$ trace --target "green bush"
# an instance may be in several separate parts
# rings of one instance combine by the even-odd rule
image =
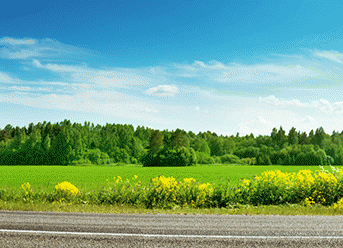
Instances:
[[[73,160],[71,164],[72,165],[92,165],[92,162],[90,160],[81,158],[82,159],[77,160]]]
[[[112,162],[108,154],[100,151],[99,149],[87,149],[84,155],[84,159],[87,160],[91,161],[92,164],[109,164]]]
[[[136,158],[132,157],[131,158],[131,163],[134,164],[138,164],[138,160]]]
[[[241,162],[240,158],[238,156],[231,154],[226,154],[220,157],[221,163],[226,164],[240,164]]]
[[[262,153],[259,153],[257,157],[256,158],[256,165],[272,165],[272,164],[271,160],[269,156]]]
[[[163,149],[156,154],[150,153],[147,154],[141,161],[144,167],[145,166],[186,166],[195,165],[197,161],[195,160],[197,159],[195,151],[191,148],[182,147],[175,150]]]
[[[196,152],[197,162],[199,164],[214,164],[215,162],[214,158],[210,157],[208,154],[201,152]]]
[[[241,161],[242,164],[253,165],[257,164],[256,163],[256,158],[242,158]]]

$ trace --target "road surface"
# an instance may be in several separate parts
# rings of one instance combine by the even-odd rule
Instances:
[[[166,215],[112,214],[69,213],[35,212],[11,211],[0,211],[0,247],[343,247],[343,216],[305,216],[221,215]]]

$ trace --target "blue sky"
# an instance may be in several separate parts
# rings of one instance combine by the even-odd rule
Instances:
[[[146,126],[162,130],[179,128],[197,133],[209,130],[223,135],[270,134],[272,128],[281,126],[288,131],[292,127],[308,132],[322,126],[327,133],[343,130],[343,49],[343,27],[340,21],[343,1],[309,1],[305,0],[289,1],[164,1],[158,0],[122,1],[47,0],[43,1],[5,1],[0,10],[0,129],[6,125],[21,126],[46,121],[57,122],[67,119],[80,123],[87,121],[97,124],[116,123]]]

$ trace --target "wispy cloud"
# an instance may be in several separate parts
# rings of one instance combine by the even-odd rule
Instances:
[[[11,87],[10,88],[14,90],[25,91],[32,91],[33,89],[33,88],[26,86],[27,87],[13,86]]]
[[[178,88],[176,86],[170,85],[157,85],[159,86],[155,87],[149,89],[144,92],[149,95],[162,96],[173,96],[178,92]]]
[[[97,87],[122,88],[128,87],[134,85],[150,85],[151,77],[149,77],[149,69],[142,69],[118,68],[114,68],[100,69],[90,68],[86,65],[82,66],[69,65],[57,64],[49,64],[43,65],[37,60],[33,60],[33,65],[38,68],[45,69],[66,77],[69,82],[77,82],[85,84],[83,85],[89,84],[93,85],[94,83]]]
[[[265,119],[260,116],[256,116],[253,120],[247,120],[244,122],[239,124],[237,131],[240,135],[248,135],[252,133],[257,133],[262,134],[262,133],[266,134],[270,132],[273,125],[274,124],[270,121],[265,120]]]
[[[317,55],[334,61],[342,64],[343,54],[338,52],[339,51],[318,51],[314,53],[316,54],[314,55]]]
[[[8,37],[3,37],[0,41],[0,45],[6,44],[15,45],[33,45],[37,43],[37,40],[33,39],[25,38],[27,39],[16,39]]]
[[[302,118],[302,122],[305,123],[313,123],[315,120],[316,119],[308,115],[303,119]]]
[[[71,95],[63,94],[23,94],[20,92],[14,92],[7,94],[0,94],[0,101],[2,102],[13,103],[33,107],[48,109],[71,110],[73,111],[97,113],[105,115],[112,115],[134,119],[146,120],[153,119],[157,122],[166,122],[161,118],[153,115],[159,112],[155,104],[142,101],[139,101],[133,97],[123,93],[103,91],[85,91],[83,92]]]
[[[11,77],[7,74],[2,72],[0,72],[0,83],[14,83],[15,79]]]
[[[59,58],[65,60],[67,59],[72,60],[74,56],[78,56],[81,58],[87,56],[94,56],[95,53],[86,49],[81,48],[64,44],[55,40],[49,39],[50,38],[40,40],[31,38],[19,39],[8,37],[4,37],[0,39],[0,58],[6,59],[17,60],[29,60],[37,58],[48,60],[52,58]]]
[[[343,101],[336,102],[332,103],[327,100],[323,99],[321,99],[317,101],[312,101],[311,103],[307,103],[301,102],[302,101],[296,99],[288,100],[284,100],[277,98],[273,95],[265,98],[259,98],[259,102],[265,103],[276,106],[292,106],[304,108],[314,108],[314,109],[322,111],[326,113],[335,114],[339,114],[343,113]]]

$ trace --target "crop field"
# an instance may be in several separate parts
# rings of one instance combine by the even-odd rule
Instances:
[[[279,170],[283,172],[296,172],[307,169],[314,171],[321,169],[317,166],[250,166],[228,165],[209,165],[203,166],[201,165],[193,167],[150,167],[128,166],[92,166],[88,167],[84,166],[0,166],[0,188],[7,187],[5,188],[18,189],[24,183],[29,182],[32,187],[36,189],[48,189],[52,190],[56,184],[66,181],[85,191],[98,190],[102,188],[106,183],[106,179],[113,181],[115,177],[120,176],[123,180],[130,179],[135,175],[137,175],[142,184],[149,184],[151,178],[155,178],[161,175],[167,177],[174,177],[178,182],[186,178],[194,178],[197,182],[210,183],[217,183],[222,180],[226,181],[230,178],[230,185],[237,185],[243,178],[250,179],[255,175],[258,175],[267,170]],[[330,170],[330,166],[324,166],[325,169]]]

